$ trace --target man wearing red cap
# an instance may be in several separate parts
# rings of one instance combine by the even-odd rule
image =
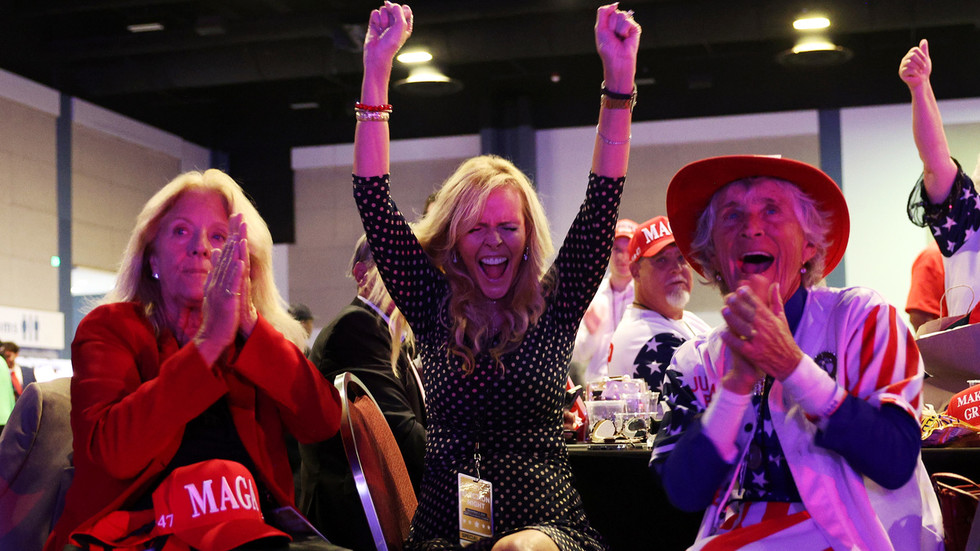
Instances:
[[[709,331],[710,327],[693,313],[683,310],[689,300],[693,281],[692,270],[675,243],[668,219],[664,216],[658,216],[639,225],[629,243],[630,270],[634,283],[635,297],[611,339],[608,368],[609,376],[625,375],[646,380],[650,389],[659,392],[662,386],[664,374],[677,348],[684,342]]]
[[[613,333],[623,317],[627,307],[634,299],[634,287],[630,269],[630,261],[628,251],[630,240],[637,225],[635,221],[623,218],[618,221],[615,230],[615,237],[609,263],[609,273],[602,281],[580,325],[573,351],[571,375],[577,384],[585,384],[606,375],[606,366],[608,359],[609,343]]]

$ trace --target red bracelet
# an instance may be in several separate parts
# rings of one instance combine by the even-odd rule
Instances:
[[[392,112],[393,108],[392,104],[373,105],[369,105],[358,102],[355,102],[355,109],[358,110],[370,112],[384,112],[388,113]]]

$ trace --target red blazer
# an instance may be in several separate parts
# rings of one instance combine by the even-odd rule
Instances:
[[[61,551],[73,531],[91,526],[94,522],[157,486],[159,474],[174,456],[182,439],[185,425],[226,394],[235,427],[258,472],[252,473],[266,485],[280,505],[294,504],[294,485],[283,436],[286,428],[302,443],[318,442],[333,436],[339,428],[340,409],[338,393],[305,358],[301,351],[261,317],[246,343],[229,350],[213,370],[206,365],[193,342],[180,348],[169,330],[157,337],[138,303],[117,303],[97,307],[81,321],[72,344],[73,376],[71,386],[74,480],[66,495],[64,511],[47,541],[44,551]]]

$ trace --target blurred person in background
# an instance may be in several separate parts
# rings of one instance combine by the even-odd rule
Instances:
[[[650,391],[661,392],[664,375],[676,349],[684,342],[709,331],[710,327],[696,315],[684,309],[690,299],[693,282],[692,269],[676,245],[667,217],[659,216],[646,221],[635,230],[628,247],[629,268],[634,282],[635,298],[612,336],[610,344],[608,371],[609,376],[626,376],[645,380]]]
[[[426,418],[420,378],[414,362],[414,340],[407,322],[397,309],[382,282],[365,236],[361,235],[357,242],[347,273],[357,282],[357,296],[318,335],[308,357],[329,383],[340,373],[350,372],[360,379],[377,402],[391,429],[403,457],[416,494],[421,484],[426,436]],[[323,442],[301,446],[302,459],[300,501],[300,511],[334,543],[355,549],[374,549],[374,543],[362,509],[341,439],[335,437]]]
[[[634,299],[634,281],[630,272],[629,244],[637,224],[633,220],[622,218],[616,224],[613,244],[608,267],[608,273],[603,279],[584,316],[577,333],[573,350],[570,376],[575,383],[583,386],[608,374],[606,366],[609,359],[609,344],[613,334],[624,315],[628,306]]]

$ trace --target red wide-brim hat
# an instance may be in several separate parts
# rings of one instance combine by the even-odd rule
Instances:
[[[843,195],[837,184],[821,170],[804,162],[772,156],[750,155],[734,155],[708,158],[693,162],[685,166],[676,173],[669,183],[666,199],[667,215],[670,221],[676,243],[685,258],[701,275],[705,276],[702,266],[691,257],[691,244],[695,236],[699,219],[716,192],[729,183],[748,177],[772,177],[793,183],[816,202],[819,209],[831,217],[823,277],[827,275],[838,265],[844,254],[848,240],[850,226],[848,209]]]

